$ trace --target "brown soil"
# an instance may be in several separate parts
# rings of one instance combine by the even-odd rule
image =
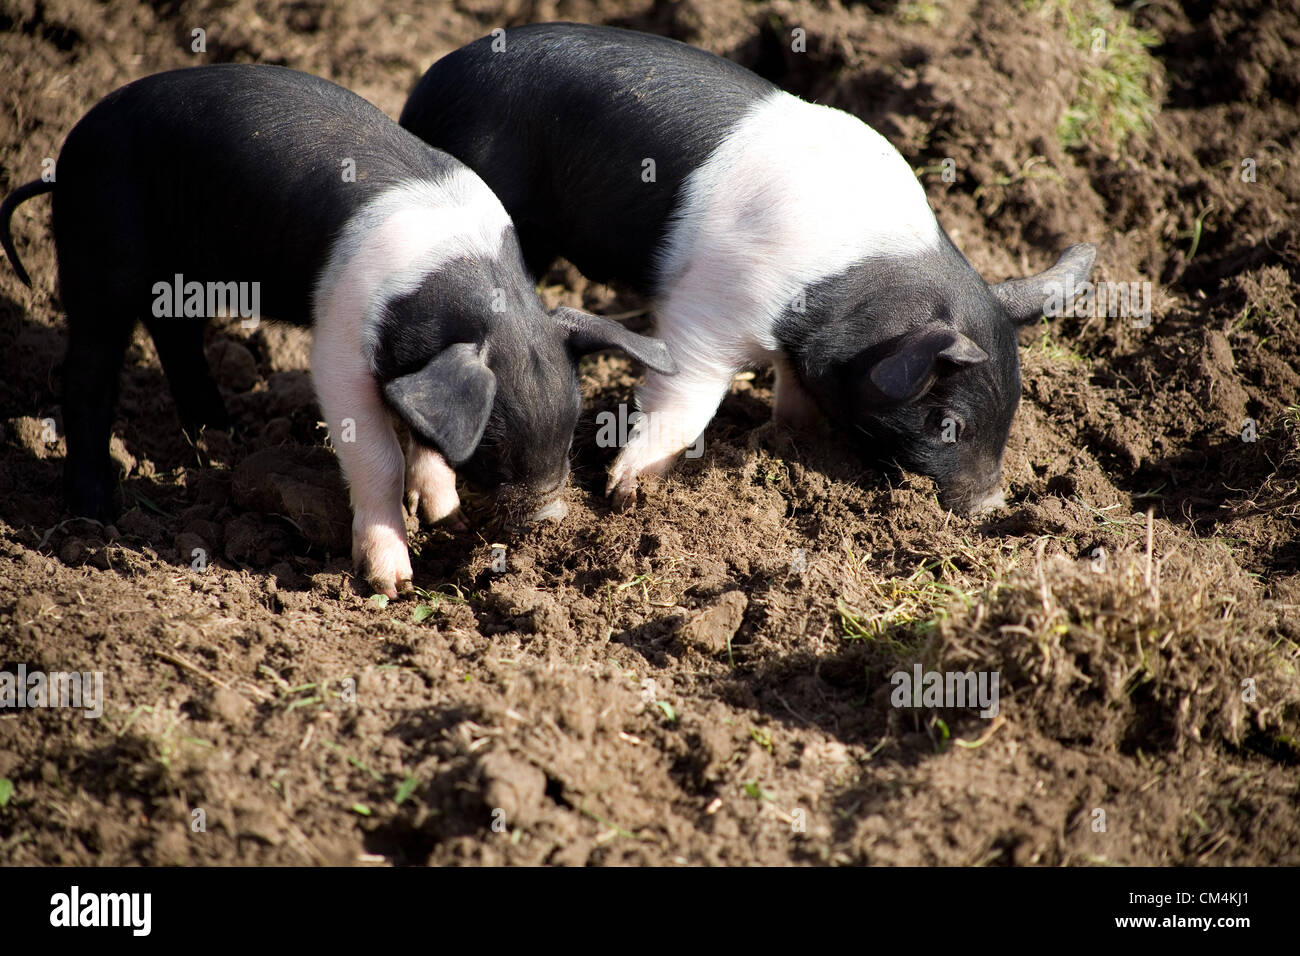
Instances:
[[[21,207],[13,226],[34,292],[0,266],[0,668],[103,671],[108,703],[101,721],[60,709],[0,713],[0,775],[13,789],[0,811],[0,863],[864,863],[1165,864],[1300,863],[1296,765],[1300,760],[1300,450],[1300,333],[1296,327],[1300,11],[1292,4],[1178,2],[1140,6],[1133,22],[1158,34],[1151,131],[1063,148],[1056,130],[1090,63],[1053,13],[990,0],[850,4],[796,0],[458,0],[454,3],[1,1],[0,189],[36,178],[77,118],[112,88],[159,69],[224,60],[275,62],[323,74],[397,115],[409,86],[434,58],[498,25],[549,19],[589,20],[659,31],[739,59],[800,94],[852,110],[885,132],[918,169],[955,160],[956,180],[922,174],[942,223],[990,280],[1042,268],[1071,240],[1099,244],[1098,279],[1155,283],[1152,325],[1071,317],[1024,332],[1025,399],[1007,453],[1008,510],[977,523],[943,513],[927,480],[865,470],[825,434],[789,434],[770,425],[771,373],[739,379],[706,437],[705,456],[651,487],[640,510],[613,515],[599,494],[609,451],[596,447],[594,415],[628,400],[636,379],[624,360],[597,356],[582,369],[586,403],[566,521],[509,536],[482,517],[470,532],[413,532],[418,597],[380,606],[357,593],[348,571],[346,494],[318,423],[306,370],[307,334],[289,328],[213,323],[209,347],[237,427],[192,447],[182,438],[152,346],[141,331],[129,355],[114,442],[128,508],[113,528],[66,520],[57,494],[63,449],[41,422],[56,420],[63,335],[46,198]],[[890,675],[913,666],[1000,673],[1001,713],[891,707]],[[640,304],[557,268],[545,297],[615,315]],[[807,29],[807,53],[789,51],[793,27]],[[193,28],[206,29],[207,54],[189,52]]]

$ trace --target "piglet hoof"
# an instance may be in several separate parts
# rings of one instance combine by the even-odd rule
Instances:
[[[412,576],[409,554],[404,540],[398,540],[384,529],[380,531],[354,535],[354,558],[355,578],[363,582],[375,593],[394,599],[401,593],[412,590]]]
[[[427,525],[441,525],[455,532],[468,530],[468,522],[460,505],[458,498],[453,489],[449,499],[412,490],[406,492],[406,504],[408,512]]]
[[[456,531],[466,527],[457,492],[455,474],[438,451],[413,442],[408,448],[405,473],[406,502],[409,513],[428,525],[445,522]]]
[[[629,449],[625,448],[610,466],[606,487],[606,494],[610,499],[613,510],[620,512],[636,507],[639,468],[629,461]]]
[[[623,512],[635,508],[637,501],[637,482],[635,478],[629,476],[616,484],[612,483],[607,490],[613,510],[617,512]]]
[[[412,592],[413,586],[410,578],[389,579],[383,575],[367,571],[364,567],[357,567],[355,574],[357,579],[365,582],[366,587],[374,594],[382,594],[391,599],[396,599],[400,595]]]
[[[363,565],[356,565],[354,574],[357,580],[362,581],[371,593],[384,595],[391,599],[395,599],[402,593],[409,592],[412,588],[412,581],[408,578],[391,578],[381,573],[377,573],[368,569]]]

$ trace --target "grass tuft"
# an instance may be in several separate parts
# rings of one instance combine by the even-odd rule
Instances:
[[[1026,8],[1062,27],[1071,45],[1084,52],[1089,57],[1075,96],[1057,128],[1058,138],[1064,148],[1094,147],[1121,150],[1130,137],[1145,135],[1152,125],[1163,83],[1158,63],[1149,50],[1161,41],[1155,32],[1134,27],[1128,13],[1116,9],[1108,0],[1026,0]]]
[[[1125,752],[1182,752],[1188,745],[1221,741],[1233,745],[1296,739],[1300,732],[1300,646],[1285,635],[1280,610],[1260,600],[1249,576],[1219,555],[1210,560],[1214,542],[1194,542],[1162,557],[1137,544],[1110,558],[1107,569],[1099,573],[1090,562],[1042,555],[1042,543],[1031,565],[1010,573],[996,592],[954,607],[935,631],[923,656],[939,661],[939,670],[997,670],[1002,676],[1002,699],[1016,702],[1008,717],[1036,722],[1044,732],[1062,739],[1087,740]]]

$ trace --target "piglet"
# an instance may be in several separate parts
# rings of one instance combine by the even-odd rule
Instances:
[[[484,488],[502,487],[551,502],[567,478],[570,444],[581,405],[575,363],[583,353],[615,346],[665,374],[674,368],[663,344],[631,333],[615,322],[568,309],[544,312],[524,264],[512,222],[494,193],[467,167],[406,132],[365,100],[323,79],[268,65],[213,65],[157,74],[127,85],[103,99],[72,129],[58,158],[55,181],[22,185],[0,205],[0,243],[23,282],[29,281],[15,254],[8,221],[19,202],[53,191],[53,227],[69,340],[63,375],[63,410],[68,449],[64,478],[67,506],[75,514],[108,522],[115,514],[115,478],[108,452],[120,367],[135,321],[142,318],[153,339],[186,430],[229,424],[203,353],[203,321],[215,314],[255,314],[313,327],[312,376],[318,400],[351,493],[353,554],[359,578],[391,597],[412,578],[402,498],[428,522],[457,513],[456,469]],[[405,464],[391,415],[401,420],[410,435]]]
[[[1040,316],[1047,296],[1088,278],[1096,251],[1085,243],[1067,248],[1053,268],[1037,276],[989,286],[941,229],[908,162],[881,136],[852,114],[800,100],[729,60],[666,38],[607,27],[550,22],[499,31],[443,57],[418,81],[401,114],[400,124],[469,165],[493,187],[517,225],[526,261],[535,273],[560,254],[595,281],[620,281],[654,298],[657,328],[679,370],[672,378],[650,370],[637,398],[645,417],[611,467],[608,488],[618,505],[634,502],[640,475],[660,473],[705,430],[737,370],[774,365],[776,418],[795,426],[827,416],[873,459],[890,460],[936,479],[942,504],[960,512],[977,512],[1002,504],[1001,462],[1021,388],[1016,326]]]

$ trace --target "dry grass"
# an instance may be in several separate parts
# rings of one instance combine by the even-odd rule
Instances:
[[[1140,547],[1112,556],[1103,569],[1088,561],[1044,557],[1041,543],[1032,565],[1013,572],[982,600],[953,606],[950,618],[941,621],[925,653],[943,670],[1000,670],[1006,711],[1014,719],[1035,721],[1043,731],[1059,738],[1094,742],[1126,752],[1180,751],[1194,743],[1250,744],[1289,758],[1300,756],[1294,744],[1300,737],[1300,647],[1282,634],[1278,608],[1261,599],[1253,581],[1211,542],[1186,543],[1162,557]]]

